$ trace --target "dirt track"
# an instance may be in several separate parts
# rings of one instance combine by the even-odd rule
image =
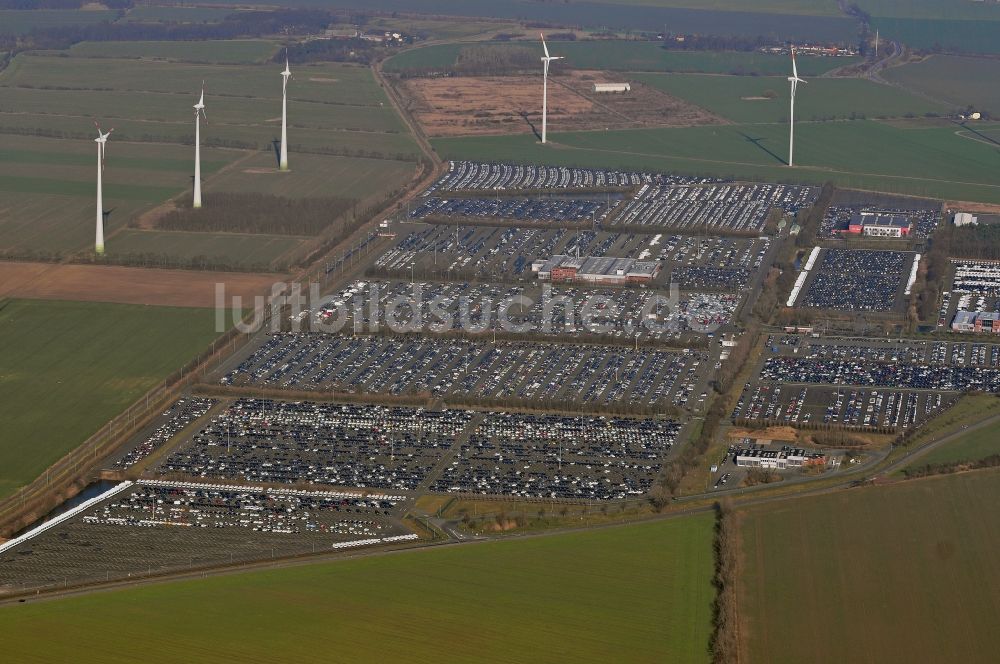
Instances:
[[[215,303],[215,283],[225,283],[227,296],[240,295],[250,304],[254,295],[269,294],[272,283],[281,279],[280,275],[154,269],[112,266],[5,262],[0,262],[0,297],[94,301],[168,306],[213,307]]]

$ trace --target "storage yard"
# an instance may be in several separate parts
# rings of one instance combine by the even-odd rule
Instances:
[[[995,391],[1000,390],[1000,345],[974,342],[868,339],[825,337],[821,340],[797,335],[785,335],[768,339],[769,349],[752,381],[747,384],[732,415],[733,419],[896,429],[911,428],[954,401],[965,390]]]
[[[708,353],[561,343],[539,344],[501,341],[369,336],[350,337],[324,334],[273,334],[247,358],[221,378],[222,385],[266,387],[290,390],[441,398],[458,403],[473,403],[478,399],[515,401],[527,406],[545,403],[604,405],[632,404],[659,407],[671,404],[692,406],[702,402],[709,362]]]
[[[889,312],[898,308],[915,255],[908,252],[841,249],[824,249],[806,282],[804,292],[799,301],[800,306],[822,309],[863,312]]]
[[[394,515],[403,497],[376,493],[268,489],[252,486],[146,480],[122,486],[120,491],[40,533],[22,545],[0,550],[0,589],[12,590],[85,581],[107,581],[197,566],[239,563],[270,558],[404,541],[414,538]]]

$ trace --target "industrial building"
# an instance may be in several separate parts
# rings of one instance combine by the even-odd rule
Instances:
[[[596,93],[619,93],[630,92],[631,88],[630,83],[624,82],[626,83],[594,83],[593,91]]]
[[[755,467],[767,469],[783,470],[811,465],[826,465],[827,459],[825,455],[817,453],[810,453],[801,448],[778,450],[771,450],[756,448],[744,448],[734,453],[734,461],[738,467]]]
[[[1000,334],[1000,312],[957,311],[952,323],[952,330],[958,332],[987,333]]]
[[[555,255],[545,260],[535,261],[532,265],[532,271],[536,273],[539,280],[557,283],[562,282],[579,282],[603,285],[617,285],[629,283],[651,283],[660,273],[661,263],[653,261],[640,261],[628,258],[596,257],[574,257],[567,255]]]
[[[846,230],[847,234],[877,237],[892,237],[896,238],[907,237],[912,229],[912,222],[907,216],[883,212],[862,211],[853,215]]]
[[[962,212],[956,212],[953,219],[955,227],[974,225],[978,225],[978,217],[970,213]]]

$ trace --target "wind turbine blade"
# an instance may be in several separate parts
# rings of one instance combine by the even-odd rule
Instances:
[[[799,78],[797,73],[797,69],[795,55],[794,46],[791,49],[791,54],[793,73],[793,77],[797,79]]]
[[[540,33],[540,35],[545,55],[546,58],[549,58],[550,56],[547,46],[544,39],[544,34]]]

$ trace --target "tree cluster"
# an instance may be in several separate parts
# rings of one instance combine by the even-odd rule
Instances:
[[[157,225],[160,229],[180,231],[230,232],[310,236],[317,235],[332,225],[340,217],[349,211],[354,212],[358,200],[337,197],[292,199],[268,194],[252,193],[216,193],[205,195],[204,208],[194,209],[188,204],[165,215]]]

